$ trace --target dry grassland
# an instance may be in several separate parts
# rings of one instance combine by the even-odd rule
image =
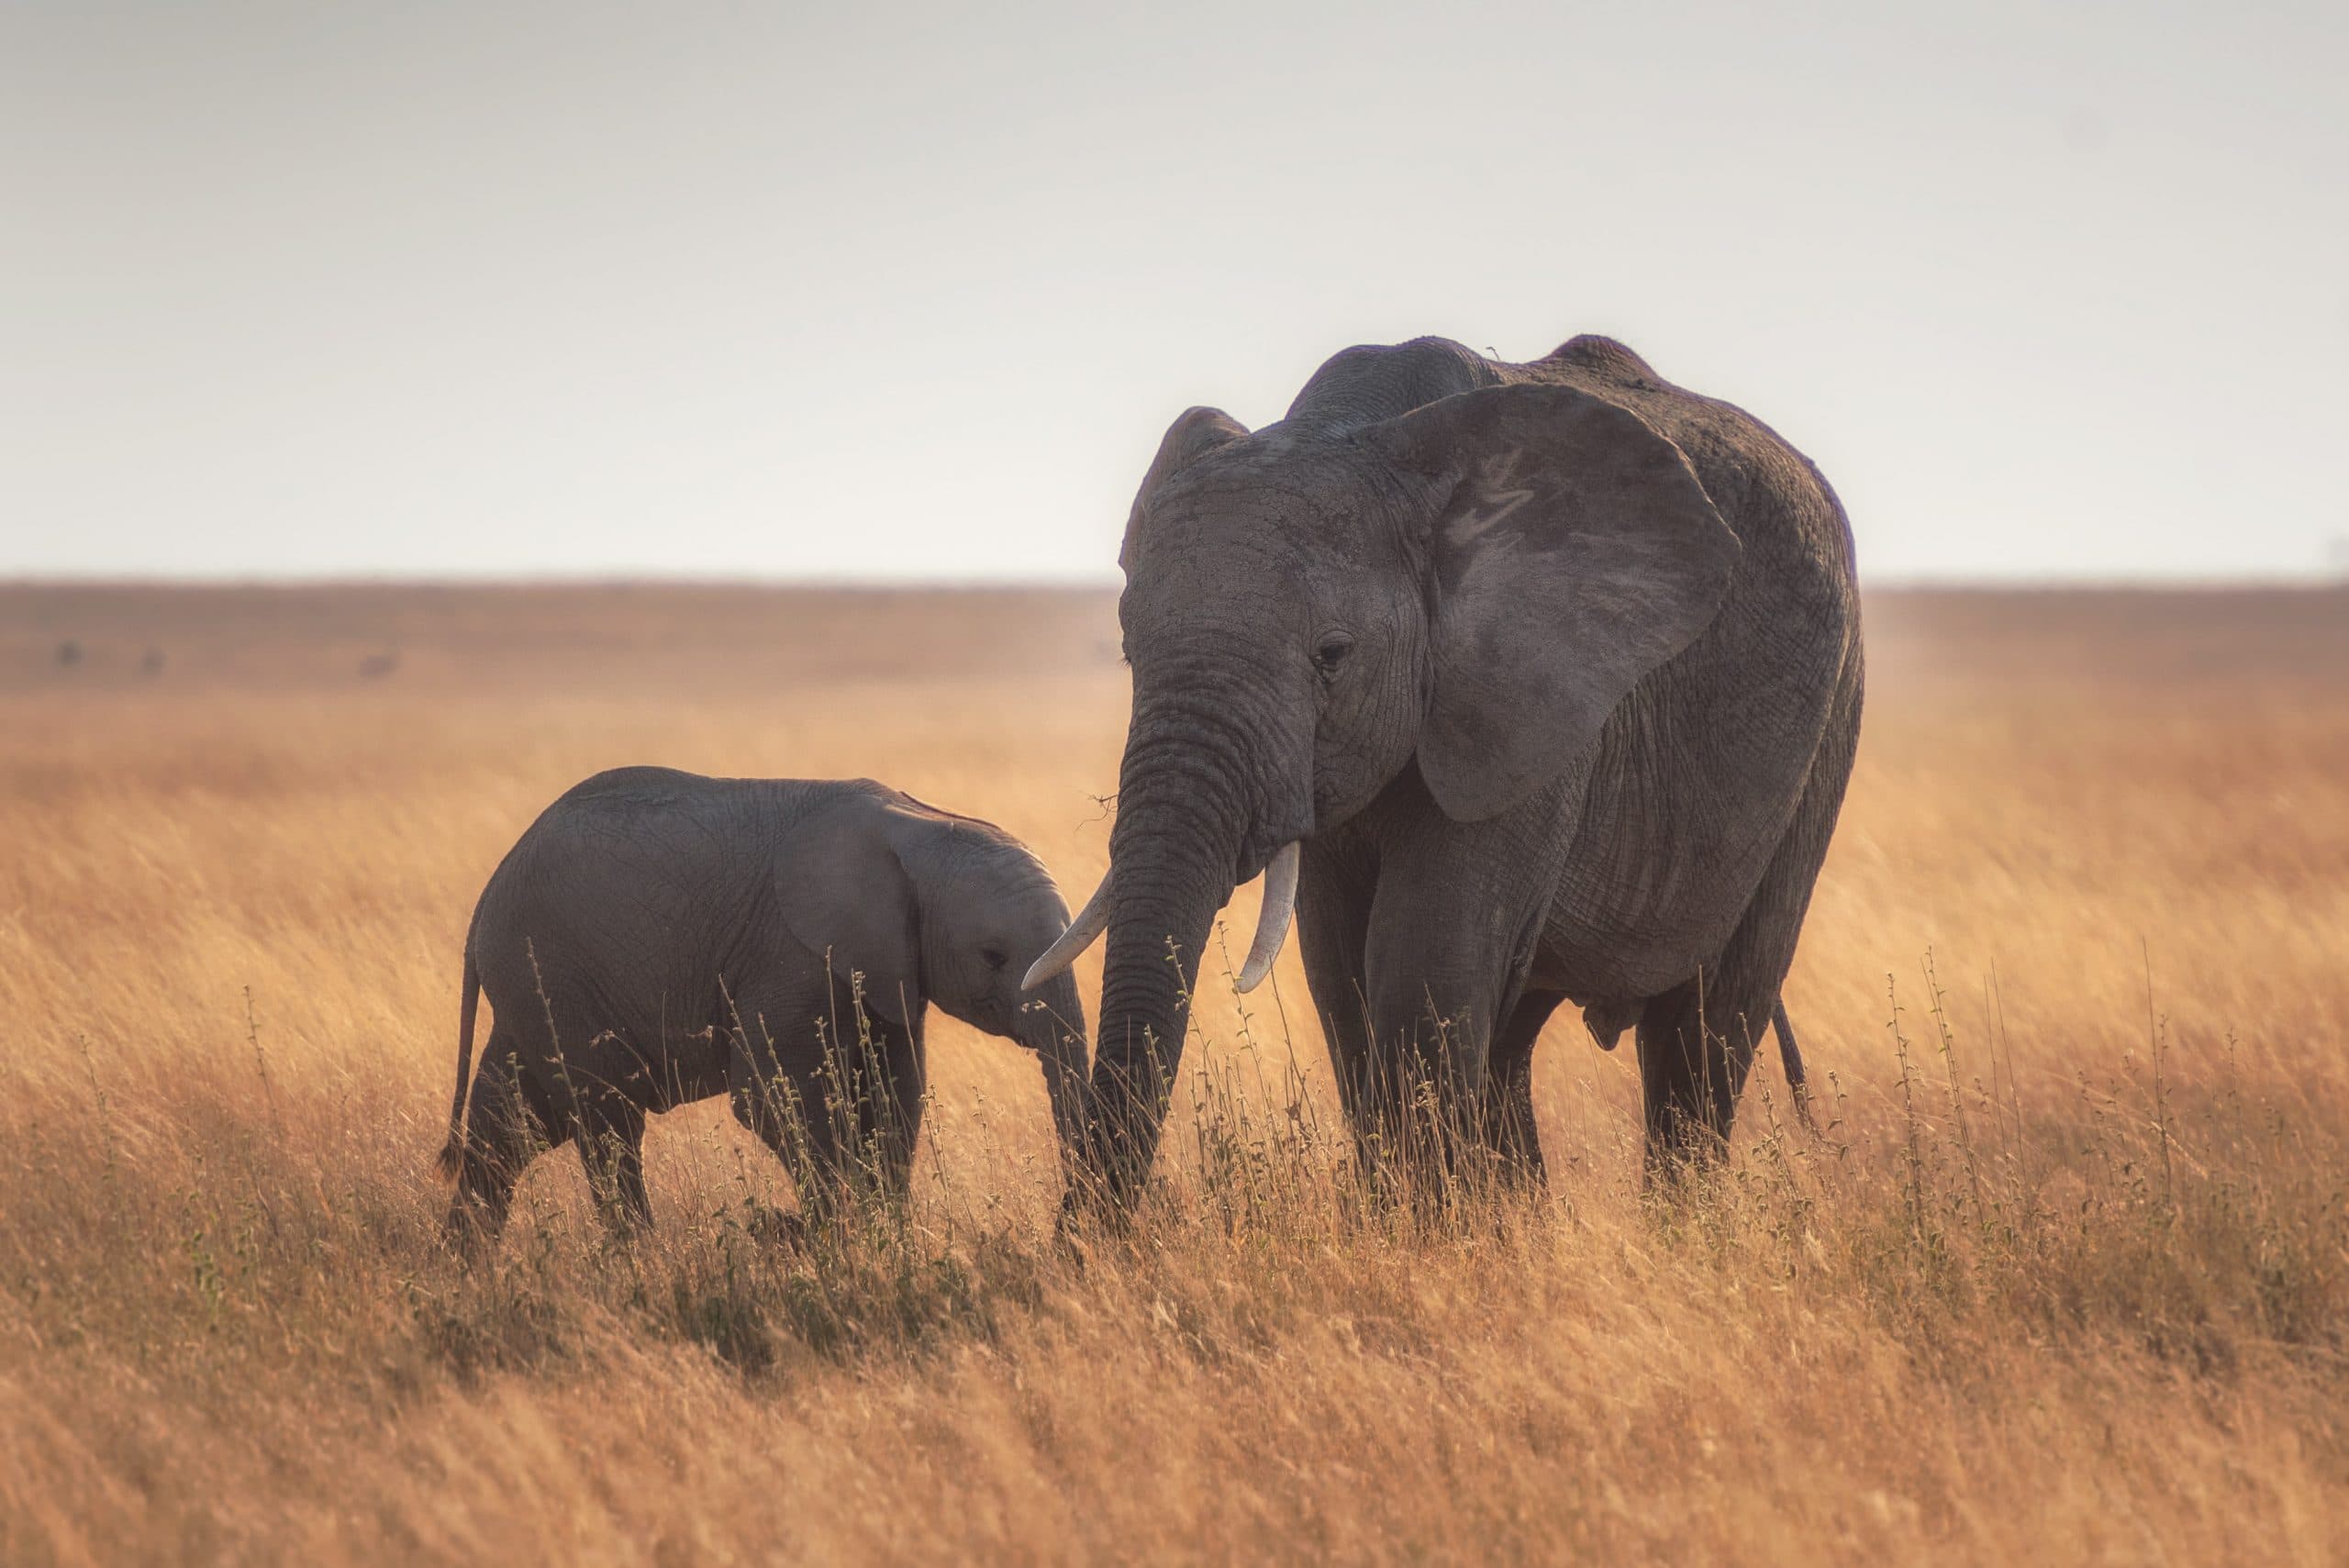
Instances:
[[[1859,771],[1789,991],[1832,1127],[1818,1140],[1792,1131],[1775,1057],[1755,1073],[1732,1170],[1688,1209],[1642,1208],[1635,1070],[1561,1014],[1536,1059],[1551,1193],[1423,1229],[1354,1201],[1294,947],[1243,1019],[1221,981],[1208,987],[1161,1195],[1130,1236],[1070,1256],[1051,1244],[1052,1141],[1034,1063],[941,1019],[914,1214],[809,1253],[762,1243],[748,1218],[788,1185],[715,1101],[657,1120],[648,1151],[659,1232],[633,1249],[606,1243],[567,1154],[534,1168],[495,1264],[466,1273],[435,1250],[437,1151],[453,1070],[459,939],[484,876],[540,806],[587,772],[635,761],[738,774],[871,774],[1018,831],[1080,899],[1102,868],[1125,693],[1106,597],[1077,595],[869,595],[672,588],[165,592],[0,588],[0,1562],[1496,1561],[2332,1562],[2349,1540],[2349,595],[1884,595],[1870,603],[1871,696]]]

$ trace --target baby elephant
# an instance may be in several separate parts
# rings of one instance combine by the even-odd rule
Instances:
[[[1067,910],[1046,870],[1019,842],[992,825],[940,810],[873,781],[718,779],[640,766],[596,774],[562,795],[525,832],[491,877],[474,910],[465,951],[456,1095],[441,1164],[459,1183],[446,1227],[456,1242],[496,1234],[522,1169],[538,1151],[575,1139],[600,1206],[615,1224],[651,1222],[640,1160],[645,1115],[727,1091],[737,1117],[786,1160],[800,1183],[803,1212],[818,1213],[861,1172],[895,1194],[904,1191],[922,1106],[925,1006],[1038,1051],[1064,1161],[1083,1136],[1086,1034],[1075,985],[1064,978],[1023,997],[1022,973],[1067,928]],[[489,1040],[466,1106],[478,997],[485,991],[495,1010]]]

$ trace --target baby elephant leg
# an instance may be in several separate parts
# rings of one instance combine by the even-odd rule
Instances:
[[[909,1190],[913,1156],[926,1100],[921,1044],[908,1032],[877,1019],[873,1021],[871,1048],[855,1078],[861,1145],[855,1155],[885,1196],[901,1202]]]
[[[596,1204],[608,1229],[617,1234],[651,1228],[652,1219],[643,1177],[642,1145],[647,1116],[642,1108],[618,1095],[602,1095],[582,1105],[579,1133],[580,1152]]]
[[[515,1187],[524,1169],[537,1154],[567,1140],[572,1129],[549,1116],[519,1066],[511,1039],[493,1032],[472,1086],[455,1194],[443,1225],[444,1240],[462,1249],[495,1239],[507,1221]]]
[[[856,1118],[822,1071],[825,1053],[814,1032],[813,1010],[747,994],[735,1001],[740,1022],[734,1026],[728,1061],[729,1098],[737,1119],[766,1144],[791,1173],[805,1218],[812,1220],[829,1213],[839,1182],[841,1152],[857,1136]]]
[[[802,1032],[771,1033],[774,1021],[796,1016],[788,1011],[753,1012],[745,1005],[729,1062],[729,1087],[736,1117],[778,1153],[794,1176],[804,1218],[812,1222],[829,1218],[852,1194],[899,1200],[909,1188],[913,1150],[924,1106],[920,1045],[909,1031],[876,1017],[846,1040],[817,1033],[811,1018]]]

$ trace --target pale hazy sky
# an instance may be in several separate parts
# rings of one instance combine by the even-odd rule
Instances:
[[[2349,558],[2349,6],[1859,5],[1785,12],[1731,5],[707,6],[8,4],[0,21],[0,573],[262,576],[597,573],[1110,580],[1126,506],[1166,421],[1198,401],[1267,422],[1321,359],[1344,345],[1438,333],[1522,360],[1585,329],[1624,338],[1671,378],[1745,405],[1816,458],[1842,493],[1876,579],[2311,575]]]

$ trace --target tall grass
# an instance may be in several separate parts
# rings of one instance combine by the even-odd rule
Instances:
[[[0,879],[0,1561],[1491,1560],[2332,1562],[2341,1555],[2349,1286],[2349,717],[2317,667],[2349,636],[2301,644],[2287,670],[2143,673],[2176,634],[2155,599],[2107,657],[2017,673],[2012,645],[2069,628],[2021,616],[1977,658],[1938,605],[1876,612],[1882,664],[1865,761],[1791,991],[1812,1067],[1818,1131],[1800,1128],[1774,1065],[1757,1068],[1728,1165],[1670,1205],[1641,1196],[1635,1073],[1561,1015],[1536,1056],[1547,1191],[1464,1181],[1434,1208],[1382,1202],[1354,1162],[1294,954],[1245,1002],[1210,957],[1158,1180],[1131,1228],[1056,1232],[1057,1167],[1035,1063],[933,1019],[933,1097],[908,1205],[856,1204],[794,1245],[775,1239],[792,1184],[715,1102],[657,1119],[647,1145],[656,1230],[611,1237],[568,1151],[532,1168],[501,1244],[467,1268],[436,1243],[446,1192],[430,1172],[452,1066],[457,944],[473,888],[533,809],[585,771],[634,759],[743,773],[871,773],[1004,820],[1078,886],[1100,869],[1104,825],[1085,798],[1115,759],[1115,668],[1049,689],[997,673],[873,673],[864,691],[703,689],[697,662],[631,673],[650,695],[597,695],[596,670],[400,687],[473,647],[456,628],[362,696],[256,688],[14,691]],[[984,602],[922,606],[918,642],[993,625]],[[863,722],[875,699],[907,715],[902,738]]]

